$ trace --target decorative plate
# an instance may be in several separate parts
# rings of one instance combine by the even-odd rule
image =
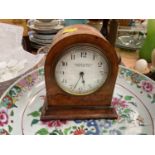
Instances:
[[[121,66],[119,71],[115,88],[112,101],[112,105],[116,108],[118,115],[119,116],[117,120],[107,120],[103,119],[99,120],[81,120],[67,121],[69,120],[61,121],[63,120],[45,121],[47,122],[40,121],[41,109],[43,105],[45,96],[44,72],[44,68],[40,68],[26,75],[14,83],[2,96],[0,100],[0,134],[10,134],[17,135],[15,134],[42,135],[65,135],[72,134],[77,135],[84,134],[89,135],[108,134],[112,135],[119,134],[135,134],[144,134],[151,135],[155,133],[154,125],[155,123],[155,82],[144,76],[140,74],[128,69]]]
[[[145,38],[143,37],[136,37],[133,35],[127,35],[125,36],[119,36],[116,40],[116,45],[119,49],[120,48],[128,50],[133,50],[134,51],[140,49],[142,46]]]

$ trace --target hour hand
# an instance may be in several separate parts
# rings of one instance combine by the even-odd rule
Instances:
[[[82,83],[85,84],[84,76],[84,72],[83,71],[81,75],[82,81]]]

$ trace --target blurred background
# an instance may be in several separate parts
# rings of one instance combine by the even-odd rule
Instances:
[[[115,48],[119,58],[120,64],[124,65],[132,69],[136,69],[140,72],[147,75],[150,71],[152,58],[151,57],[152,52],[155,47],[155,43],[145,43],[146,44],[150,44],[144,47],[144,41],[147,40],[147,34],[148,30],[147,27],[150,20],[149,24],[155,24],[155,20],[137,19],[0,19],[0,22],[10,24],[21,26],[24,28],[22,43],[24,50],[29,52],[33,54],[47,54],[51,43],[52,43],[53,38],[57,33],[60,30],[66,26],[70,25],[79,24],[86,24],[92,26],[102,33],[102,34]],[[140,67],[145,68],[144,70],[139,70],[136,68],[136,64],[139,59],[144,59],[146,62],[140,63]],[[153,32],[155,28],[151,32],[151,37]],[[147,62],[147,68],[146,70],[146,64]]]

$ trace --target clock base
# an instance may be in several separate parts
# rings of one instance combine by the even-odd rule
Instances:
[[[118,117],[116,112],[114,108],[110,107],[102,107],[104,108],[98,107],[80,107],[76,108],[70,107],[60,107],[48,106],[48,109],[43,109],[42,111],[41,120],[45,121],[50,120],[69,120],[86,119],[117,119]]]

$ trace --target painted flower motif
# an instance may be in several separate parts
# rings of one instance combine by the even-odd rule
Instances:
[[[112,100],[112,106],[119,106],[123,108],[126,108],[128,105],[127,106],[126,101],[116,97],[115,96]]]
[[[8,115],[5,110],[1,110],[0,113],[0,126],[4,126],[4,125],[8,124]]]
[[[83,128],[79,128],[77,129],[72,133],[75,135],[81,135],[85,134],[85,130]]]
[[[100,129],[98,124],[96,120],[87,120],[86,124],[88,128],[89,129],[85,131],[85,134],[88,135],[96,135],[100,134]]]
[[[30,75],[25,78],[26,82],[26,85],[29,89],[30,88],[34,85],[36,77],[35,78],[35,74],[31,75]]]
[[[12,98],[10,96],[6,95],[2,100],[2,105],[8,109],[15,107],[17,107],[13,102]]]
[[[65,120],[54,120],[52,121],[42,121],[43,124],[48,126],[49,127],[60,127],[68,122]]]
[[[133,83],[138,83],[142,80],[142,76],[136,73],[134,73],[131,75],[131,79]]]
[[[44,69],[39,69],[39,73],[40,75],[44,75]]]
[[[17,97],[20,92],[21,92],[21,88],[19,86],[15,86],[12,88],[11,89],[9,92],[9,95],[12,97]]]
[[[153,91],[153,84],[149,81],[142,81],[141,86],[144,91],[148,92],[148,93]]]

